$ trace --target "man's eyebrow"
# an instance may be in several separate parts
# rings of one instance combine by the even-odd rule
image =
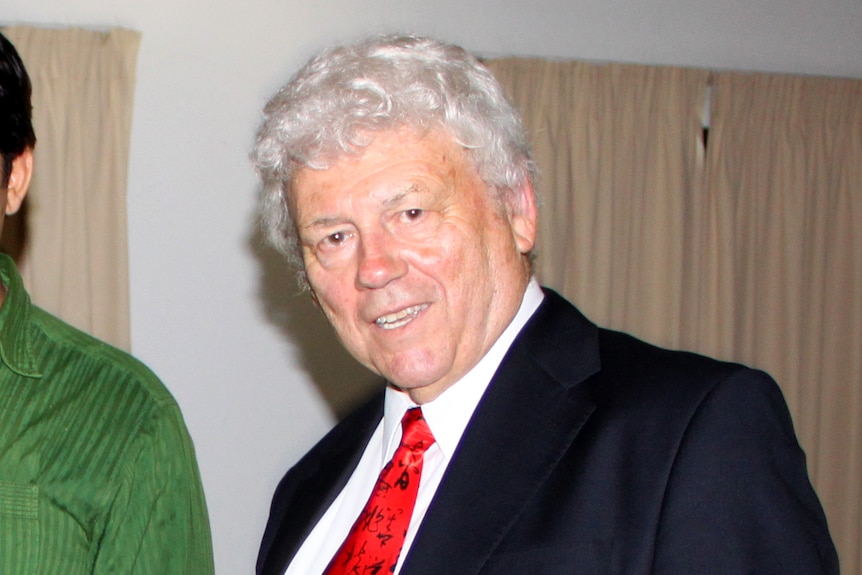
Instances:
[[[324,227],[333,225],[344,222],[341,218],[323,216],[323,217],[316,218],[305,223],[300,222],[298,227],[307,229]]]
[[[401,202],[406,198],[410,196],[423,193],[427,191],[425,187],[418,184],[412,184],[405,189],[382,201],[384,206],[389,207],[396,205]]]
[[[407,198],[414,195],[426,193],[428,191],[426,187],[419,184],[411,184],[406,188],[394,194],[390,197],[384,198],[381,202],[384,207],[391,207],[397,205],[402,202]],[[329,216],[321,216],[306,222],[298,222],[298,228],[303,229],[311,229],[325,227],[344,223],[343,219],[339,217]]]

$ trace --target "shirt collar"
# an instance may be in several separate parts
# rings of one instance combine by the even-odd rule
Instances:
[[[0,254],[0,278],[7,291],[5,299],[0,307],[0,361],[13,371],[25,377],[42,377],[37,365],[35,356],[32,352],[29,329],[31,308],[29,296],[24,288],[21,277],[11,257],[5,254]]]
[[[515,338],[542,302],[544,295],[536,279],[532,277],[526,289],[518,312],[486,354],[464,377],[457,381],[431,402],[422,405],[423,414],[439,446],[447,460],[451,457],[478,403]],[[383,430],[383,464],[391,458],[397,445],[395,440],[400,437],[400,422],[406,410],[415,406],[406,393],[388,386],[385,395]]]

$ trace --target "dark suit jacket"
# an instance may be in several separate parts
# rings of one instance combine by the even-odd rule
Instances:
[[[598,329],[561,297],[546,289],[545,300],[514,342],[471,419],[430,506],[401,571],[402,575],[534,574],[716,574],[739,575],[838,574],[837,559],[820,503],[813,491],[785,402],[776,384],[764,373],[691,354],[659,349],[621,333]],[[258,575],[280,575],[310,530],[345,484],[382,414],[382,395],[339,424],[286,475],[276,491],[257,566]]]

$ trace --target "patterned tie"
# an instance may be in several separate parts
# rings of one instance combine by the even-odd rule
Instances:
[[[434,443],[434,438],[419,408],[412,408],[407,411],[402,420],[402,439],[391,460],[382,470],[370,497],[344,542],[329,564],[323,575],[365,575],[386,574],[393,572],[402,548],[415,503],[422,469],[424,452]]]

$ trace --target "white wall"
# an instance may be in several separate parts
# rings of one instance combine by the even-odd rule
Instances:
[[[481,53],[564,57],[862,77],[862,4],[857,0],[686,0],[621,1],[617,0],[260,0],[25,0],[0,0],[0,22],[7,24],[122,26],[142,31],[131,153],[129,204],[133,352],[155,369],[179,400],[196,443],[210,509],[218,575],[251,573],[272,489],[281,475],[334,421],[325,398],[341,407],[366,388],[356,384],[346,397],[317,387],[312,380],[353,379],[349,362],[326,351],[322,362],[306,352],[330,336],[303,300],[292,297],[293,287],[267,257],[262,260],[250,240],[256,181],[246,159],[263,102],[315,49],[371,31],[401,29],[436,35]]]

